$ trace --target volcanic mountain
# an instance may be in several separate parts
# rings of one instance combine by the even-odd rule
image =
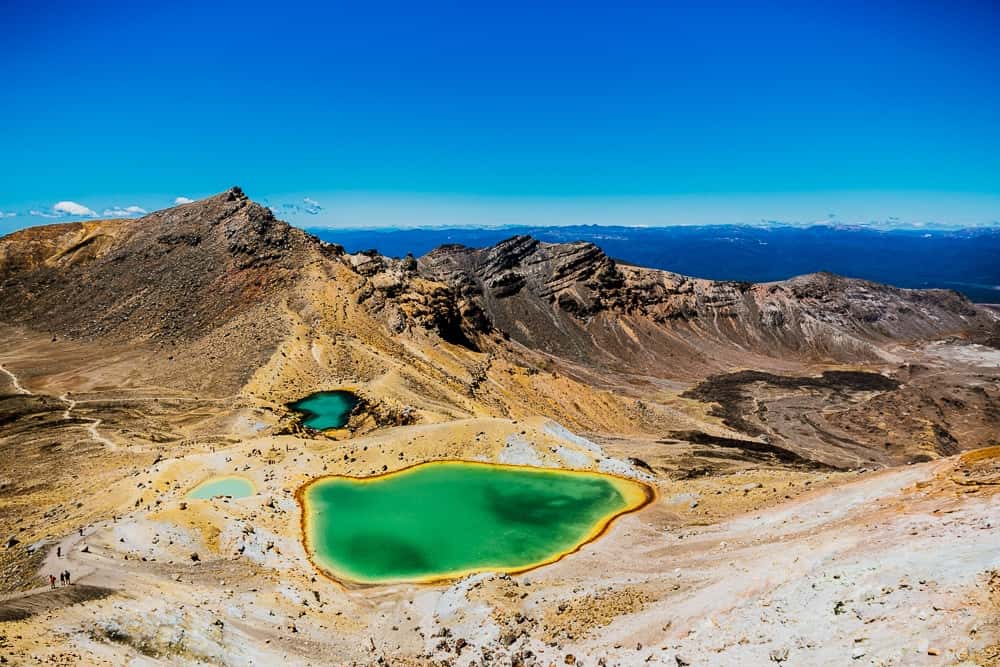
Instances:
[[[805,582],[816,530],[829,531],[829,544],[866,542],[867,514],[840,524],[841,513],[920,481],[922,508],[945,496],[968,503],[949,527],[966,547],[963,563],[978,563],[988,546],[974,525],[983,515],[973,499],[991,494],[996,456],[962,452],[995,444],[1000,421],[1000,315],[947,290],[909,290],[821,273],[765,284],[712,281],[621,263],[588,242],[552,244],[519,235],[487,249],[445,245],[417,259],[348,252],[279,220],[234,187],[221,194],[136,219],[76,222],[25,229],[0,240],[0,533],[10,536],[0,561],[0,622],[24,622],[18,637],[48,637],[55,617],[84,662],[154,655],[190,662],[307,662],[320,653],[364,664],[391,641],[402,664],[425,664],[472,644],[480,661],[534,664],[526,652],[571,663],[554,646],[603,651],[624,665],[648,659],[626,647],[659,642],[664,631],[712,664],[680,610],[675,632],[656,605],[701,590],[719,574],[675,575],[674,560],[687,558],[693,573],[705,563],[757,562],[759,530],[740,514],[771,511],[766,529],[782,543],[768,558],[796,557],[747,583],[782,576]],[[320,474],[368,477],[440,458],[601,471],[643,480],[655,502],[602,541],[536,575],[530,590],[509,577],[465,579],[446,590],[385,589],[374,598],[318,580],[301,542],[295,490]],[[344,428],[326,432],[308,430],[289,404],[322,389],[349,392],[359,399]],[[183,494],[210,475],[243,475],[261,492],[237,501],[192,501]],[[38,574],[66,564],[49,549],[56,544],[92,587],[53,597],[33,589]],[[754,590],[740,589],[716,605],[714,593],[688,598],[691,619],[739,612]],[[904,550],[914,525],[882,508],[881,519]],[[670,530],[705,530],[686,552],[665,542]],[[736,662],[759,662],[758,645],[727,638]],[[837,614],[821,620],[802,614],[798,634],[860,617]],[[722,533],[741,545],[746,561],[715,553]],[[802,509],[790,531],[782,507],[818,502],[817,519]],[[758,637],[761,610],[755,605],[740,622]],[[860,470],[889,468],[891,477],[868,480]],[[898,609],[923,603],[908,586]],[[963,609],[961,599],[934,600],[935,608]],[[806,592],[815,597],[835,585],[825,581]],[[15,643],[20,658],[43,650]],[[52,660],[76,660],[49,644]],[[164,598],[177,617],[163,620]],[[836,562],[855,562],[849,549]]]
[[[888,342],[907,342],[952,335],[986,338],[995,330],[997,319],[956,292],[941,290],[905,290],[823,273],[803,276],[776,283],[759,284],[702,280],[668,272],[618,264],[591,243],[549,244],[521,235],[484,250],[445,245],[419,260],[420,274],[451,284],[463,312],[485,312],[491,324],[525,347],[581,363],[635,373],[696,374],[726,365],[743,366],[754,356],[842,362],[875,360],[883,356],[878,347]]]
[[[530,412],[538,396],[546,396],[550,415],[589,430],[663,432],[663,414],[621,406],[615,419],[607,418],[604,401],[649,396],[650,388],[679,388],[713,374],[747,369],[798,373],[831,365],[899,366],[901,348],[941,339],[988,340],[998,329],[998,317],[952,291],[900,289],[823,273],[767,284],[712,281],[620,264],[589,243],[548,244],[521,235],[484,250],[446,245],[418,259],[390,259],[374,253],[352,254],[288,225],[237,189],[137,219],[71,223],[26,229],[0,239],[0,319],[26,335],[69,340],[85,349],[116,350],[103,361],[114,366],[117,353],[126,353],[130,381],[225,395],[239,393],[283,401],[294,399],[302,382],[329,383],[334,379],[384,387],[371,397],[393,414],[404,410],[430,420],[482,413],[506,415]],[[560,399],[567,387],[542,386],[534,374],[542,368],[584,397],[602,396],[596,405]],[[769,430],[737,419],[744,431],[756,436]],[[532,399],[511,385],[512,378],[532,386]],[[841,448],[846,434],[839,432],[828,444]],[[709,401],[711,392],[689,394]],[[883,459],[883,451],[863,457]]]
[[[747,365],[747,355],[815,361],[850,362],[880,359],[880,345],[955,335],[976,339],[989,336],[998,319],[953,291],[905,290],[823,273],[767,284],[710,281],[619,264],[591,243],[547,244],[522,235],[483,250],[445,245],[414,262],[369,255],[346,255],[340,247],[321,241],[275,218],[270,210],[249,200],[238,187],[225,193],[138,219],[72,223],[32,228],[7,236],[0,244],[0,318],[71,339],[174,344],[221,336],[233,340],[252,338],[264,344],[246,352],[255,363],[287,333],[287,321],[277,313],[318,269],[332,279],[343,266],[356,273],[360,300],[373,315],[392,310],[385,322],[393,332],[417,323],[445,340],[476,349],[496,331],[529,349],[571,361],[627,373],[674,376]]]

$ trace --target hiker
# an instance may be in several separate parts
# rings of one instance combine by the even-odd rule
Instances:
[[[54,590],[56,587],[56,578],[55,576],[50,574],[49,576],[50,582],[50,588]]]
[[[61,557],[61,546],[57,546],[57,557]]]
[[[70,573],[67,569],[64,573],[66,585],[70,585],[71,584],[70,577]]]
[[[59,576],[60,586],[66,585],[65,584],[65,574],[64,572],[60,572]]]

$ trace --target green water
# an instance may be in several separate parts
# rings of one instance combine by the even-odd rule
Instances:
[[[187,494],[190,499],[207,499],[219,496],[229,496],[235,498],[242,498],[254,494],[254,487],[250,481],[240,477],[230,476],[211,479],[200,484]]]
[[[646,487],[637,483],[601,474],[524,468],[464,462],[439,462],[425,464],[383,477],[364,479],[325,476],[310,485],[303,491],[306,543],[316,563],[337,578],[369,583],[442,579],[477,571],[516,571],[551,562],[596,536],[617,515],[646,503]]]
[[[312,394],[303,399],[289,404],[289,408],[305,416],[304,425],[315,430],[323,430],[341,428],[347,424],[351,413],[358,401],[357,395],[347,391],[325,391]]]

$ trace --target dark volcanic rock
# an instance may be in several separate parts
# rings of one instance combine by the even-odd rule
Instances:
[[[901,386],[899,381],[878,373],[857,371],[826,371],[818,377],[800,376],[785,376],[759,371],[742,371],[712,376],[693,388],[683,393],[682,397],[695,399],[707,403],[715,403],[719,407],[711,409],[711,414],[720,417],[725,425],[752,435],[761,435],[761,431],[744,419],[744,404],[747,400],[745,389],[748,385],[759,383],[787,389],[825,389],[833,391],[891,391]]]
[[[236,369],[235,383],[266,360],[290,325],[282,310],[301,296],[307,282],[332,279],[347,266],[360,277],[350,296],[394,333],[420,329],[475,351],[511,340],[537,352],[603,371],[676,378],[697,377],[722,369],[753,365],[755,358],[789,358],[811,362],[880,360],[884,343],[930,339],[952,334],[986,341],[999,330],[997,313],[976,307],[955,292],[906,290],[825,274],[813,274],[778,283],[717,282],[620,264],[589,242],[553,244],[518,235],[485,250],[445,245],[418,260],[386,258],[375,252],[349,254],[275,218],[270,209],[250,201],[238,187],[218,195],[135,219],[69,223],[26,229],[0,239],[0,320],[77,339],[110,343],[135,342],[160,346],[189,345],[214,332],[217,338],[196,353],[216,359],[217,368]]]
[[[830,467],[804,457],[790,450],[764,442],[715,436],[699,431],[674,431],[669,434],[672,438],[700,445],[710,445],[724,450],[735,449],[746,455],[746,460],[755,461],[771,461],[793,466],[809,468],[823,468]],[[712,451],[696,451],[697,455],[710,457],[717,455]],[[722,453],[717,456],[730,458],[734,455],[730,453]]]
[[[696,373],[724,366],[725,355],[793,356],[812,361],[860,361],[879,359],[878,345],[890,341],[912,341],[956,334],[985,339],[998,330],[999,317],[950,290],[905,290],[820,272],[777,283],[759,284],[702,280],[668,272],[618,264],[591,243],[549,244],[518,235],[485,250],[447,244],[418,259],[418,272],[427,278],[450,285],[462,311],[474,314],[476,321],[463,323],[463,331],[481,331],[485,322],[528,347],[584,363],[626,370],[669,368],[674,375],[689,368]]]
[[[276,296],[295,279],[310,252],[322,246],[305,233],[275,219],[270,210],[250,201],[238,187],[196,203],[156,212],[141,219],[62,224],[24,230],[0,239],[0,318],[78,338],[113,340],[169,340],[193,338]]]

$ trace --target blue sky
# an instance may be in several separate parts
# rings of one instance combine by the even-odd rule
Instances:
[[[1000,43],[995,37],[999,11],[992,2],[692,3],[379,3],[212,3],[31,3],[6,0],[0,7],[5,42],[0,54],[0,224],[0,230],[75,217],[136,214],[170,205],[179,197],[198,198],[236,184],[298,224],[355,226],[524,223],[681,224],[835,219],[855,223],[967,225],[1000,224]]]

